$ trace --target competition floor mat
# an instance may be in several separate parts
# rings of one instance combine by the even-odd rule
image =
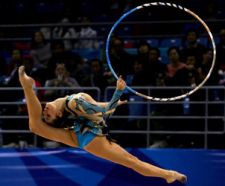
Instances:
[[[184,184],[176,182],[172,184],[168,184],[163,180],[159,178],[145,177],[127,168],[96,157],[82,150],[69,148],[48,149],[32,148],[24,149],[2,148],[0,151],[0,186],[76,186],[159,186],[164,186],[168,185],[175,186],[179,186],[183,185],[190,186],[225,186],[225,150],[208,150],[186,149],[144,149],[140,148],[132,149],[126,149],[131,153],[140,159],[163,168],[177,170],[187,175],[188,179],[188,183]]]

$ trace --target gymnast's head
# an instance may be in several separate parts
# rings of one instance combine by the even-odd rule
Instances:
[[[60,106],[59,101],[60,103],[62,98],[60,98],[50,102],[47,102],[42,112],[43,116],[42,118],[45,123],[52,127],[57,128],[67,128],[68,126],[68,122],[67,122],[69,114],[69,112],[65,110],[65,104],[64,104]]]

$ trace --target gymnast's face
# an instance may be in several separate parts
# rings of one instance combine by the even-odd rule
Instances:
[[[54,102],[55,101],[51,102],[46,103],[46,104],[44,108],[43,113],[44,121],[49,124],[53,123],[59,116],[60,118],[61,113],[60,115],[60,110],[59,110]]]

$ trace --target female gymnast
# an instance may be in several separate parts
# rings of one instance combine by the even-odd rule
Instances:
[[[110,102],[96,102],[90,95],[83,93],[74,94],[72,95],[63,97],[47,103],[42,112],[41,104],[36,95],[33,89],[34,80],[26,74],[24,66],[20,66],[18,70],[20,82],[23,88],[28,109],[29,121],[29,127],[32,132],[42,137],[68,145],[72,147],[79,147],[94,155],[116,163],[132,169],[137,172],[145,176],[163,178],[167,183],[171,183],[177,180],[181,182],[186,182],[186,176],[175,171],[163,169],[142,161],[130,154],[124,149],[109,138],[107,132],[107,126],[104,119],[115,111],[116,106],[123,104],[125,101],[120,101],[120,97],[125,89],[126,85],[125,81],[120,77],[117,81],[116,89]],[[64,118],[71,117],[71,116],[75,119],[72,127],[66,129]]]

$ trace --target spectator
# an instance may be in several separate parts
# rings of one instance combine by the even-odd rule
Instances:
[[[148,60],[149,56],[150,46],[146,41],[141,41],[138,46],[137,49],[137,54],[140,61],[144,64],[146,64]]]
[[[47,42],[44,37],[43,33],[39,31],[38,31],[34,33],[32,40],[31,46],[31,50],[30,52],[34,59],[35,65],[38,68],[47,68],[47,67],[49,60],[52,56],[51,47],[50,43]]]
[[[85,86],[98,87],[100,90],[102,94],[101,96],[103,99],[104,93],[104,91],[107,85],[107,80],[104,76],[104,71],[102,61],[98,59],[93,59],[89,62],[90,66],[90,74],[82,81],[82,85]]]
[[[213,56],[213,52],[212,49],[206,49],[203,54],[202,61],[198,69],[198,72],[199,70],[201,80],[204,80],[206,77],[211,67],[212,63]],[[217,85],[219,81],[218,72],[219,71],[213,71],[210,77],[206,83],[206,85],[212,85],[210,86]]]
[[[206,49],[203,54],[203,59],[199,68],[198,69],[200,76],[200,80],[203,81],[206,77],[208,74],[212,64],[213,53],[212,49]],[[205,86],[213,86],[218,85],[220,78],[217,70],[213,70],[208,80],[206,81]],[[219,90],[215,89],[210,89],[209,93],[208,94],[208,99],[211,100],[216,101],[214,100],[219,100]]]
[[[99,48],[99,44],[97,40],[97,31],[90,27],[92,26],[88,25],[90,23],[90,19],[87,17],[81,17],[80,20],[81,23],[84,24],[81,29],[78,35],[78,42],[76,44],[76,48],[91,49],[97,49]]]
[[[167,65],[167,78],[169,85],[174,85],[175,81],[174,77],[177,71],[181,69],[186,67],[186,64],[180,61],[180,51],[178,47],[170,47],[168,50],[168,55],[170,63],[168,64]]]
[[[58,26],[53,29],[52,34],[53,39],[64,39],[64,46],[66,51],[69,50],[73,49],[74,47],[74,39],[77,39],[79,35],[79,33],[72,27]],[[66,24],[70,23],[70,21],[67,17],[63,18],[60,22],[62,24]]]
[[[146,71],[149,82],[148,84],[154,86],[161,86],[165,84],[164,78],[165,78],[167,70],[167,66],[160,61],[160,51],[158,48],[154,47],[153,47],[149,49],[148,56],[148,60],[144,69]]]
[[[123,76],[125,78],[127,77],[125,76],[132,72],[133,57],[129,53],[125,51],[124,47],[124,43],[122,39],[116,36],[114,36],[113,38],[112,36],[111,42],[110,55],[111,63],[116,73]]]
[[[76,70],[78,61],[80,60],[80,56],[73,53],[72,52],[65,49],[64,42],[62,41],[55,41],[53,42],[51,47],[52,51],[52,56],[50,60],[49,61],[47,69],[48,73],[48,79],[51,79],[55,77],[55,70],[56,64],[61,63],[62,63],[66,64],[67,68],[70,73],[71,76],[74,77],[74,71]]]
[[[206,47],[207,46],[201,45],[203,44],[198,43],[197,38],[198,40],[199,35],[196,29],[190,29],[187,33],[185,37],[185,39],[183,47],[181,51],[181,56],[180,56],[183,61],[186,57],[187,59],[188,54],[192,53],[193,54],[196,56],[197,62],[196,66],[200,65],[198,64],[202,59],[202,55]]]
[[[167,64],[166,81],[166,85],[171,86],[176,86],[177,84],[176,74],[178,71],[183,69],[186,68],[186,64],[180,61],[180,51],[178,47],[170,47],[167,52],[169,57],[169,64]],[[180,113],[182,109],[181,105],[175,104],[171,104],[173,105],[168,105],[164,106],[167,107],[167,112],[168,110],[169,114],[173,114],[175,115],[180,114]],[[180,89],[167,89],[166,92],[167,97],[172,97],[177,96],[182,94],[182,90]],[[174,122],[176,122],[175,120]]]
[[[21,51],[16,49],[12,51],[11,61],[10,61],[8,66],[7,67],[6,72],[7,70],[6,75],[7,75],[5,79],[5,82],[4,83],[9,86],[19,86],[19,84],[17,83],[19,83],[17,79],[18,79],[16,73],[17,75],[17,70],[20,65],[22,65],[22,58]]]
[[[40,33],[41,31],[44,36],[44,38],[48,40],[52,38],[51,29],[50,27],[44,27],[40,28]]]
[[[196,56],[190,54],[186,57],[185,64],[186,64],[185,68],[183,68],[177,71],[175,75],[175,79],[177,87],[178,86],[182,86],[195,87],[200,83],[201,83],[200,75],[196,67]]]
[[[147,92],[146,89],[138,88],[141,87],[146,87],[147,83],[147,79],[144,73],[143,64],[141,60],[138,59],[140,58],[136,58],[133,64],[133,67],[132,74],[128,75],[127,78],[129,80],[130,86],[135,86],[135,90],[136,90],[141,93],[146,94],[148,94],[148,90]],[[136,95],[132,93],[128,92],[129,94],[127,95],[129,99],[132,103],[128,105],[129,116],[143,116],[147,114],[147,106],[146,101],[148,101],[144,98]],[[146,120],[144,119],[136,118],[132,117],[128,117],[128,122],[127,126],[124,126],[123,129],[132,130],[145,130],[146,124]],[[138,135],[139,141],[140,139],[139,143],[143,143],[144,139],[145,140],[142,135]],[[138,102],[140,103],[135,103]],[[136,143],[138,142],[133,142]]]
[[[47,80],[45,84],[45,87],[73,87],[80,88],[80,86],[77,81],[73,78],[69,76],[69,72],[67,70],[65,65],[61,63],[62,64],[57,64],[55,70],[55,78],[53,79]],[[63,90],[46,90],[45,93],[45,99],[48,100],[54,99],[59,96],[64,96],[67,94],[71,93],[71,91]],[[74,92],[73,90],[72,92]]]
[[[148,82],[148,78],[146,78],[146,74],[144,72],[144,67],[142,61],[137,58],[134,62],[133,65],[133,73],[132,77],[131,86],[147,86]]]
[[[90,67],[86,61],[83,60],[85,59],[79,58],[81,59],[77,59],[76,63],[76,67],[73,72],[73,78],[74,76],[81,85],[82,85],[82,81],[90,74]]]

